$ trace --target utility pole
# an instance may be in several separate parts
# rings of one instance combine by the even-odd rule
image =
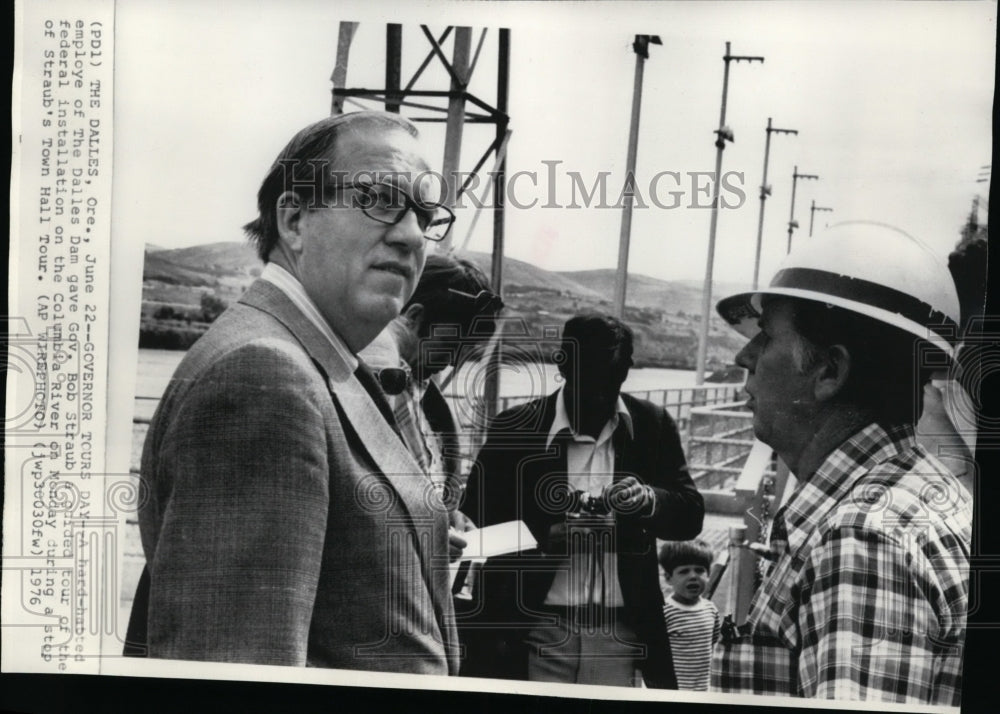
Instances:
[[[401,82],[402,42],[402,24],[388,23],[386,27],[386,65],[385,78],[386,97],[385,108],[386,112],[400,113],[400,97],[399,93]]]
[[[445,179],[445,201],[447,206],[454,207],[459,193],[459,186],[456,179],[459,175],[462,138],[466,114],[466,99],[463,93],[468,89],[472,33],[470,27],[456,27],[453,50],[450,95],[446,123],[445,145],[442,172]],[[441,250],[448,251],[453,240],[450,233],[442,243]]]
[[[815,205],[815,200],[812,200],[811,204],[810,213],[810,220],[809,237],[812,237],[813,233],[814,217],[815,212],[819,211],[822,212],[832,212],[834,209],[827,207],[820,207]]]
[[[507,122],[498,122],[495,129],[496,165],[492,173],[493,181],[493,234],[491,276],[491,284],[495,292],[502,297],[503,293],[503,260],[505,249],[505,213],[504,192],[506,184],[506,149],[510,134]],[[507,117],[509,93],[510,29],[500,28],[498,36],[498,56],[496,109]],[[489,354],[484,393],[486,417],[491,420],[498,413],[500,372],[502,359],[502,345],[498,334],[496,348]]]
[[[662,45],[661,39],[655,35],[636,35],[632,46],[636,56],[631,122],[627,153],[625,185],[623,194],[625,198],[621,223],[618,262],[615,282],[614,303],[614,315],[620,319],[624,319],[624,308],[626,297],[628,261],[632,213],[635,190],[635,172],[640,114],[644,64],[649,55],[649,44]]]
[[[710,315],[714,253],[718,214],[722,159],[726,141],[734,141],[733,131],[725,124],[726,114],[729,71],[730,61],[764,62],[764,56],[734,56],[730,54],[730,44],[727,40],[724,58],[724,73],[719,128],[713,132],[718,136],[714,144],[717,148],[712,200],[708,251],[703,293],[701,324],[696,362],[696,385],[703,385],[707,353],[708,330]]]
[[[767,183],[770,142],[771,133],[797,135],[799,131],[792,129],[781,129],[772,127],[772,120],[769,116],[766,131],[766,137],[762,183],[760,193],[760,207],[755,259],[753,279],[753,290],[757,289],[758,285],[760,261],[761,255],[765,205],[766,197],[771,194],[771,188]]]
[[[794,217],[795,205],[796,187],[797,179],[818,180],[820,176],[809,174],[799,174],[796,165],[793,170],[793,184],[792,188],[790,218],[788,225],[788,239],[787,252],[790,252],[792,243],[792,237],[794,229],[799,227],[797,222]]]

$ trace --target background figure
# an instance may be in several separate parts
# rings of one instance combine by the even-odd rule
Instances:
[[[425,240],[442,238],[454,217],[445,209],[430,208],[430,198],[411,179],[428,170],[413,125],[394,113],[360,112],[327,118],[298,132],[274,162],[258,193],[259,217],[245,227],[266,265],[261,275],[189,351],[175,373],[151,422],[140,467],[150,489],[149,501],[138,514],[147,567],[133,609],[129,640],[153,657],[439,674],[457,674],[456,638],[447,569],[440,567],[448,548],[446,512],[393,428],[391,413],[371,375],[355,356],[399,313],[414,291],[425,259]]]
[[[665,627],[656,556],[656,538],[690,538],[701,532],[703,502],[688,473],[676,426],[662,408],[619,392],[632,364],[632,333],[624,323],[602,314],[572,317],[564,326],[559,366],[565,384],[556,392],[496,416],[469,479],[462,511],[482,526],[522,519],[538,542],[542,554],[490,560],[479,577],[483,606],[480,619],[459,623],[468,654],[463,663],[463,675],[632,686],[638,668],[649,687],[676,688]]]
[[[452,524],[462,531],[471,526],[457,509],[464,482],[458,428],[453,414],[435,378],[448,368],[455,368],[468,359],[478,357],[495,332],[497,315],[503,306],[502,300],[492,292],[487,276],[468,260],[436,253],[428,256],[416,290],[398,318],[392,321],[373,343],[361,352],[361,357],[375,368],[383,388],[389,395],[400,431],[413,456],[434,484],[448,507]]]
[[[917,441],[942,461],[970,493],[974,493],[975,458],[978,406],[982,397],[979,392],[982,346],[977,338],[982,332],[981,322],[986,297],[987,259],[987,237],[981,233],[962,241],[949,256],[948,266],[958,293],[961,321],[957,332],[962,342],[958,348],[956,361],[951,370],[938,370],[924,388],[923,411],[916,428]]]
[[[932,253],[905,233],[881,224],[845,223],[795,247],[765,289],[720,300],[718,312],[751,340],[736,357],[748,373],[746,387],[755,436],[772,447],[797,479],[797,486],[774,516],[769,540],[777,559],[752,600],[746,625],[725,627],[713,659],[712,687],[722,691],[958,706],[960,701],[962,662],[968,604],[968,572],[971,535],[971,503],[965,490],[939,460],[915,442],[913,427],[931,371],[954,355],[959,317],[958,301],[950,275]]]
[[[383,388],[394,396],[392,402],[401,425],[411,422],[416,429],[402,429],[404,437],[418,462],[424,465],[453,508],[457,505],[462,479],[456,421],[435,378],[448,368],[456,368],[467,360],[478,358],[495,332],[497,316],[503,306],[502,300],[491,292],[488,277],[470,261],[444,254],[431,254],[427,258],[424,270],[413,295],[401,313],[360,355],[378,371]],[[386,367],[402,367],[410,376],[393,384],[389,382],[396,374],[383,372]]]
[[[702,597],[707,588],[710,569],[715,556],[710,546],[702,540],[689,541],[667,541],[660,550],[659,561],[672,592],[665,602],[664,615],[670,643],[673,665],[678,681],[678,688],[684,690],[707,691],[709,683],[710,665],[713,648],[720,636],[720,618],[717,608],[711,600]]]

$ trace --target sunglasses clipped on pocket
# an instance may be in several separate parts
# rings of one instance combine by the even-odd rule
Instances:
[[[410,370],[402,367],[389,367],[372,370],[375,377],[386,394],[394,396],[401,394],[409,389],[412,379]]]

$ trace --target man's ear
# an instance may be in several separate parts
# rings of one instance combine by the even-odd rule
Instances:
[[[841,392],[846,384],[851,368],[851,356],[847,349],[842,345],[837,344],[827,348],[824,357],[816,367],[817,372],[814,384],[814,395],[818,401],[828,401]]]
[[[425,317],[425,309],[423,305],[419,303],[412,303],[403,310],[400,317],[404,317],[415,334],[420,334]]]
[[[302,205],[302,200],[294,191],[285,191],[278,198],[276,204],[277,226],[278,232],[283,244],[296,253],[300,252],[302,248],[302,237],[300,229],[300,222],[305,210]]]

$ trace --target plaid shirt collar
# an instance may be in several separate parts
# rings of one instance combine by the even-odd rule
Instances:
[[[835,450],[830,453],[814,473],[800,481],[786,503],[774,517],[782,523],[771,531],[782,532],[785,537],[775,539],[787,542],[788,552],[794,556],[806,543],[818,520],[816,515],[828,512],[850,492],[859,478],[870,471],[878,464],[883,463],[912,448],[915,444],[913,427],[906,425],[886,429],[876,423],[871,423],[856,433]],[[856,497],[864,498],[866,494],[862,493]]]

